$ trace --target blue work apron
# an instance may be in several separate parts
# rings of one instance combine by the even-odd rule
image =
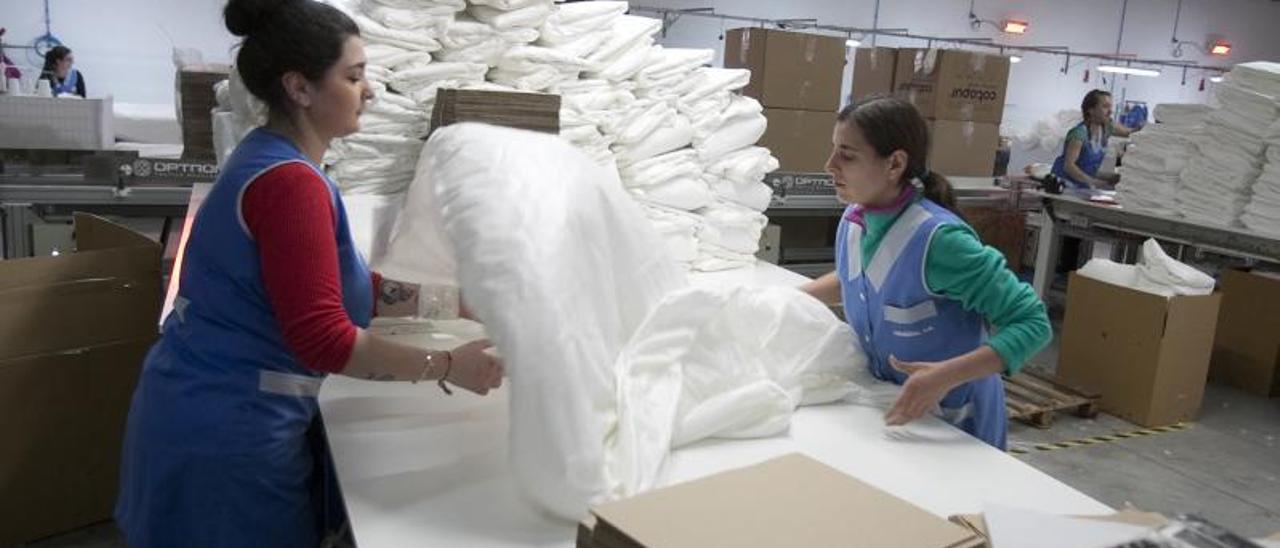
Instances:
[[[69,70],[67,78],[60,83],[57,83],[57,77],[51,78],[52,88],[52,92],[54,97],[65,94],[77,95],[78,71],[73,68]]]
[[[1088,126],[1082,122],[1072,129],[1085,127],[1086,138],[1076,162],[1076,166],[1089,176],[1096,176],[1106,156],[1109,137],[1107,127],[1103,126],[1101,139],[1096,141],[1088,136]],[[1063,151],[1053,164],[1052,173],[1067,184],[1077,188],[1089,189],[1090,185],[1076,180],[1070,177],[1065,170],[1065,162],[1067,142],[1063,146]]]
[[[942,224],[964,224],[953,213],[927,199],[921,199],[906,206],[882,239],[874,256],[864,264],[861,251],[863,226],[850,220],[847,211],[838,228],[836,246],[837,273],[841,284],[843,305],[847,320],[856,333],[867,355],[871,372],[876,378],[902,385],[908,376],[891,368],[890,355],[906,362],[939,362],[973,351],[987,341],[982,315],[965,310],[959,301],[934,294],[927,287],[924,275],[925,260],[932,235]],[[961,384],[950,391],[940,403],[941,418],[1002,451],[1006,445],[1007,424],[1003,387],[999,374]]]
[[[125,437],[116,519],[132,548],[159,546],[313,547],[346,520],[337,489],[315,399],[324,376],[307,368],[290,352],[272,310],[262,280],[258,249],[241,215],[240,202],[245,190],[258,176],[282,164],[301,163],[315,168],[288,138],[261,128],[251,131],[231,155],[197,215],[187,244],[173,312],[164,321],[162,338],[150,350],[133,397]],[[335,184],[325,177],[334,204],[337,247],[344,306],[353,323],[366,327],[372,317],[373,301],[370,272],[352,243],[345,211]]]

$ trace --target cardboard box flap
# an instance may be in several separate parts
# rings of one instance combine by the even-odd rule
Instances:
[[[122,438],[129,404],[141,364],[156,335],[146,338],[98,346],[75,352],[0,361],[0,401],[8,407],[0,416],[0,431],[7,440],[0,447],[0,512],[7,521],[0,529],[0,546],[9,546],[110,519],[116,498]]]
[[[74,216],[74,224],[76,247],[78,251],[88,251],[124,247],[142,247],[160,249],[159,243],[145,236],[120,225],[94,215],[77,212]]]
[[[804,455],[790,454],[752,466],[722,473],[603,505],[592,511],[597,518],[596,532],[608,528],[621,532],[636,545],[670,548],[716,545],[741,547],[790,546],[847,546],[853,539],[865,546],[961,546],[975,538],[971,532]],[[887,522],[898,526],[885,528]]]

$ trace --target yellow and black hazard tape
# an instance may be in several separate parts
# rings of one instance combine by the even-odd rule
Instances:
[[[1019,455],[1035,452],[1042,452],[1116,442],[1124,440],[1186,430],[1192,427],[1192,423],[1178,423],[1168,426],[1147,428],[1131,431],[1064,441],[1036,444],[1025,447],[1009,448],[1008,453]]]

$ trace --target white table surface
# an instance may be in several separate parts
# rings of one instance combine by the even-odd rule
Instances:
[[[375,383],[334,376],[325,382],[319,399],[355,538],[362,548],[389,546],[568,546],[573,544],[576,524],[545,517],[519,498],[508,463],[506,389],[481,397],[460,391],[445,398],[434,384]],[[671,481],[682,481],[800,451],[943,517],[953,514],[979,512],[985,502],[996,502],[1046,512],[1069,514],[1108,514],[1111,508],[932,417],[900,429],[887,429],[882,422],[883,408],[870,404],[841,403],[798,409],[787,435],[757,440],[710,440],[673,452],[666,469]],[[806,278],[762,262],[754,268],[697,276],[693,283],[771,285],[797,285]],[[395,337],[433,346],[453,344],[449,338],[410,333]]]

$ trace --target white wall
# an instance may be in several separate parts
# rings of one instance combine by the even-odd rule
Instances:
[[[85,76],[90,97],[113,95],[117,101],[151,103],[173,103],[173,68],[172,46],[189,47],[201,51],[206,61],[227,63],[235,40],[225,29],[221,15],[225,0],[50,0],[53,34],[73,50],[78,68]],[[34,38],[44,33],[44,0],[5,0],[0,15],[0,26],[9,28],[4,40],[6,44],[29,45]],[[30,63],[27,50],[6,50],[9,57],[20,65]]]
[[[1068,47],[1077,52],[1114,53],[1120,24],[1122,0],[977,0],[975,10],[981,18],[998,20],[1011,16],[1030,21],[1030,31],[1022,37],[1005,37],[989,26],[973,32],[967,21],[968,0],[882,0],[879,28],[907,28],[914,34],[955,37],[989,37],[1006,44]],[[1254,60],[1280,60],[1280,3],[1267,0],[1185,0],[1178,33],[1182,40],[1204,41],[1208,33],[1222,34],[1235,46],[1229,58],[1212,58],[1186,47],[1182,59],[1208,65],[1225,65]],[[1068,74],[1062,74],[1063,57],[1030,53],[1012,67],[1002,133],[1008,135],[1027,131],[1033,123],[1064,109],[1077,109],[1084,94],[1094,87],[1111,88],[1110,74],[1105,86],[1093,60],[1073,59]],[[640,0],[632,4],[674,8],[713,7],[719,13],[767,18],[817,18],[820,23],[865,28],[871,28],[875,0]],[[1121,51],[1145,58],[1172,59],[1171,38],[1177,0],[1129,0]],[[1151,104],[1166,102],[1208,102],[1213,84],[1206,82],[1206,91],[1198,91],[1202,73],[1189,72],[1184,86],[1180,69],[1166,69],[1160,78],[1121,77],[1114,82],[1115,99],[1143,100]],[[681,47],[714,47],[722,52],[720,20],[684,16],[670,28],[662,44]],[[1015,149],[1014,168],[1031,161],[1051,160],[1056,153],[1029,153]],[[921,41],[879,37],[877,45],[924,47]],[[1090,70],[1090,83],[1082,82],[1085,69]],[[728,22],[726,27],[744,26]]]

